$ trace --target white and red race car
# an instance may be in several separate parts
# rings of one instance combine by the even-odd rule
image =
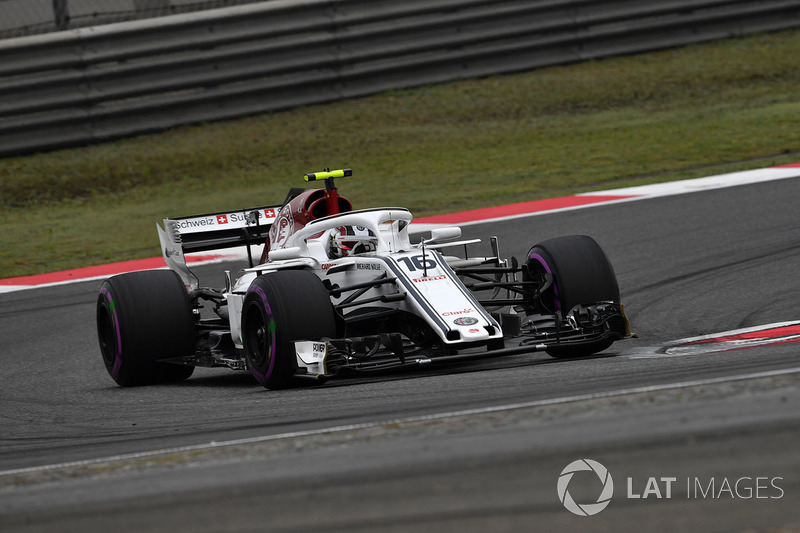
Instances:
[[[470,256],[467,249],[481,240],[460,240],[461,229],[449,226],[416,233],[409,210],[397,207],[353,210],[349,201],[339,195],[334,180],[352,175],[350,168],[305,175],[306,181],[324,181],[325,189],[293,189],[283,205],[165,220],[158,230],[164,258],[170,269],[128,273],[108,278],[101,287],[97,304],[97,327],[102,358],[111,377],[122,387],[188,379],[195,366],[222,367],[248,371],[268,389],[288,388],[304,380],[323,381],[336,375],[372,372],[539,351],[560,358],[590,356],[631,335],[613,269],[601,247],[589,236],[571,235],[534,244],[523,261],[499,258],[497,238],[490,238],[490,257]],[[246,246],[251,264],[234,280],[226,270],[224,288],[200,287],[183,254],[239,246]],[[251,248],[264,246],[260,261],[254,261]]]

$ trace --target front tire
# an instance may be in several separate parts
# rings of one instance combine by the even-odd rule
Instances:
[[[158,362],[162,359],[188,356],[195,352],[195,334],[191,303],[183,283],[178,275],[171,271],[143,271],[118,275],[105,280],[98,295],[96,316],[99,344],[104,364],[110,376],[121,386],[132,386],[181,381],[190,377],[194,370],[193,366]]]
[[[528,253],[526,263],[529,274],[542,273],[550,273],[553,277],[553,285],[542,297],[542,304],[552,312],[565,315],[575,306],[581,304],[591,304],[603,301],[620,302],[618,283],[612,266],[603,250],[595,240],[586,235],[573,235],[546,240],[532,247]],[[578,344],[552,345],[545,351],[554,358],[570,358],[586,356],[599,352],[609,347],[614,342],[614,338],[604,338],[595,341]]]
[[[255,279],[249,288],[243,304],[241,325],[244,349],[249,370],[262,385],[269,389],[282,389],[297,385],[294,340],[317,340],[324,337],[337,338],[337,319],[328,291],[317,276],[308,271],[288,270],[262,275]]]

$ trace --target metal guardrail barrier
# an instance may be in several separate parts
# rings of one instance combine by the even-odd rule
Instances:
[[[157,17],[232,6],[270,0],[0,0],[0,39],[60,31],[104,24]]]
[[[92,143],[193,123],[230,118],[377,93],[388,89],[409,87],[645,51],[746,34],[800,27],[800,0],[404,0],[275,0],[263,3],[0,41],[0,156]]]

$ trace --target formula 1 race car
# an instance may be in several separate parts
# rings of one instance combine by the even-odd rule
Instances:
[[[102,358],[111,377],[123,386],[186,380],[197,365],[248,371],[268,389],[288,388],[305,380],[320,382],[335,376],[541,351],[558,358],[582,357],[600,352],[618,340],[631,336],[629,322],[621,304],[616,276],[602,248],[590,237],[577,235],[555,238],[534,245],[521,264],[516,258],[500,259],[497,237],[490,238],[491,257],[469,256],[468,247],[482,240],[462,240],[460,227],[440,227],[420,233],[411,225],[412,214],[399,207],[353,210],[350,201],[339,195],[333,180],[352,175],[350,168],[305,175],[306,182],[324,181],[325,189],[292,189],[283,205],[164,220],[164,227],[157,226],[164,258],[170,269],[135,272],[110,277],[102,284],[97,301],[97,327]],[[186,266],[185,253],[246,246],[250,265],[234,280],[226,270],[224,288],[201,287],[197,276]],[[252,247],[264,245],[260,260],[254,262]]]

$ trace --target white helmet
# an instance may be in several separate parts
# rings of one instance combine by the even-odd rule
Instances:
[[[376,250],[374,237],[368,229],[360,226],[342,226],[331,231],[331,238],[329,250],[329,255],[333,258],[347,257],[354,254],[359,254]]]

